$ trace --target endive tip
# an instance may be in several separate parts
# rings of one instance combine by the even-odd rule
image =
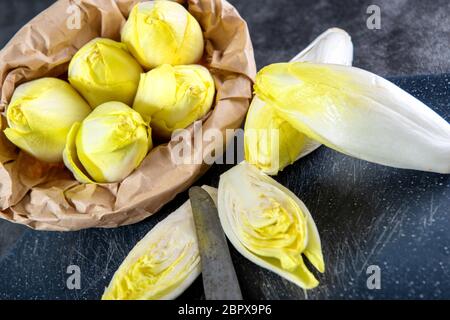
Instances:
[[[327,29],[324,34],[333,33],[340,33],[346,36],[351,39],[351,37],[348,32],[345,31],[345,30],[338,27],[334,27]]]
[[[327,30],[314,39],[307,47],[291,60],[291,62],[302,62],[325,63],[349,65],[352,65],[353,59],[353,44],[350,35],[345,30],[335,27]]]

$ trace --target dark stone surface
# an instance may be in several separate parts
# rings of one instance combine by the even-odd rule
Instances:
[[[321,234],[327,270],[324,275],[320,275],[321,285],[307,294],[310,299],[333,298],[450,298],[450,176],[388,168],[350,158],[323,147],[288,168],[276,178],[300,197],[312,212]],[[355,65],[386,76],[405,75],[409,77],[394,78],[396,82],[450,121],[450,49],[448,45],[450,26],[450,2],[445,0],[433,1],[376,1],[382,11],[382,30],[367,30],[365,23],[368,1],[350,1],[230,0],[248,21],[254,44],[258,66],[290,59],[326,28],[336,26],[344,28],[352,35],[355,46]],[[0,299],[98,299],[118,266],[134,244],[159,221],[187,200],[187,193],[183,193],[154,216],[136,225],[109,230],[94,229],[68,233],[37,232],[0,220]],[[304,299],[304,292],[288,282],[252,264],[232,249],[232,255],[245,298]],[[0,0],[0,48],[27,21],[54,1],[46,0]],[[72,264],[80,266],[82,274],[82,290],[67,290],[66,285],[66,268]],[[369,265],[378,265],[381,270],[381,290],[368,290],[366,284],[366,270]],[[230,167],[216,164],[197,184],[217,186],[219,175]],[[203,296],[201,282],[199,278],[182,298],[199,298]],[[433,76],[408,76],[414,74],[437,74]]]
[[[394,76],[415,74],[446,73],[450,72],[450,50],[448,44],[450,37],[450,1],[444,0],[429,1],[413,0],[342,0],[338,1],[324,0],[230,0],[248,22],[255,50],[256,60],[259,68],[271,63],[290,60],[294,56],[319,34],[331,27],[340,27],[351,34],[355,47],[355,65],[383,76]],[[381,30],[369,30],[365,24],[369,15],[365,12],[370,4],[377,4],[381,10]]]

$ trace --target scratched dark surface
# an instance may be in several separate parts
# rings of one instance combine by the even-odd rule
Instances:
[[[324,275],[319,275],[321,286],[308,292],[307,299],[321,299],[450,298],[450,176],[389,168],[353,159],[323,147],[288,168],[276,178],[300,197],[312,212],[321,235],[327,270]],[[375,31],[365,28],[365,11],[368,5],[366,1],[347,1],[232,0],[249,23],[259,68],[271,62],[287,60],[300,50],[322,31],[331,26],[341,26],[351,33],[355,46],[355,65],[389,77],[397,84],[427,104],[450,122],[450,50],[448,43],[450,28],[450,1],[377,1],[382,10],[382,29]],[[113,273],[135,243],[158,222],[187,200],[187,193],[183,193],[156,215],[136,225],[109,230],[96,229],[67,233],[38,232],[0,220],[0,299],[98,299]],[[252,264],[232,249],[232,255],[244,297],[254,299],[305,299],[304,292],[281,278]],[[28,20],[53,2],[49,0],[0,1],[0,48]],[[79,265],[82,274],[80,290],[67,290],[66,285],[66,268],[70,265]],[[381,270],[381,290],[369,290],[366,285],[366,268],[371,265],[378,265]],[[197,184],[217,186],[219,175],[230,167],[215,165]],[[181,298],[203,298],[201,278]]]

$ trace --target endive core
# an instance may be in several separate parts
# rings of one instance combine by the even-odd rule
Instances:
[[[260,193],[258,203],[260,207],[246,209],[242,208],[242,215],[237,218],[242,227],[240,230],[241,235],[248,249],[255,253],[265,257],[278,259],[282,268],[288,271],[295,271],[303,262],[301,258],[301,254],[305,246],[305,239],[307,238],[305,222],[300,218],[303,214],[298,206],[282,195],[278,195],[278,199],[270,198]]]

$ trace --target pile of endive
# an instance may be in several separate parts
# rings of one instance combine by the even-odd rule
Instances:
[[[41,78],[22,84],[16,88],[6,113],[8,128],[4,130],[6,137],[17,146],[41,161],[52,162],[64,162],[77,180],[83,183],[105,183],[120,182],[138,167],[153,146],[152,135],[166,141],[175,130],[186,128],[198,119],[206,115],[213,105],[215,94],[215,83],[208,69],[198,64],[204,54],[204,41],[201,27],[194,17],[180,4],[170,1],[150,1],[136,4],[121,32],[121,42],[103,38],[97,38],[84,45],[74,56],[69,64],[67,81],[57,78]]]
[[[320,273],[325,270],[319,234],[311,214],[301,200],[294,194],[270,177],[323,144],[348,155],[388,166],[444,173],[450,173],[450,125],[425,105],[390,82],[372,73],[352,67],[353,47],[350,36],[341,29],[329,29],[289,63],[274,64],[264,68],[257,75],[255,87],[256,95],[250,107],[245,125],[245,161],[221,176],[218,189],[204,187],[216,202],[223,229],[233,246],[244,256],[255,263],[274,272],[307,290],[318,286],[318,280],[304,264],[304,256]],[[201,264],[192,212],[188,201],[149,232],[136,246],[118,269],[104,294],[102,299],[172,299],[181,294],[201,272]]]

